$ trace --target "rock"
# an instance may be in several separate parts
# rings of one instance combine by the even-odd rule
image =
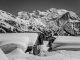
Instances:
[[[5,44],[7,45],[0,46],[0,47],[5,54],[9,53],[18,47],[17,45],[13,44]]]
[[[19,13],[18,11],[18,17],[22,19],[27,20],[30,18],[30,14],[29,13],[24,11],[20,11]]]

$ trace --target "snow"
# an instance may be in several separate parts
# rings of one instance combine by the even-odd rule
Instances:
[[[19,57],[14,59],[14,60],[80,60],[80,57],[72,57],[70,55],[67,56],[66,54],[66,52],[70,53],[67,51],[62,50],[62,51],[58,51],[58,52],[52,52],[51,54],[53,55],[50,55],[50,56],[42,57],[43,56],[39,57],[39,56],[34,56],[35,55],[25,54],[25,56],[24,57]],[[62,53],[62,52],[64,52]],[[63,54],[64,53],[64,54]],[[73,54],[73,53],[72,53]]]
[[[23,56],[25,53],[20,49],[18,48],[16,49],[11,52],[5,55],[10,59],[12,59]]]
[[[20,35],[22,34],[0,34],[0,38],[1,36],[0,41],[1,42],[0,46],[11,43],[17,44],[23,46],[25,49],[27,47],[29,42],[29,38],[25,36],[24,35],[26,34]]]
[[[62,15],[64,14],[69,11],[65,10],[66,9],[60,9],[56,11],[59,13],[57,14]]]
[[[54,42],[55,43],[80,43],[80,37],[78,35],[77,37],[73,36],[59,36],[59,38],[58,36]]]
[[[8,58],[0,48],[0,60],[10,60]]]
[[[13,60],[80,60],[80,51],[67,51],[67,50],[58,50],[58,51],[46,52],[46,55],[45,56],[35,56],[36,55],[28,54],[28,53],[25,53],[20,49],[18,48],[14,50],[13,51],[5,55],[4,53],[2,53],[2,51],[0,51],[1,56],[3,56],[3,57],[1,57],[2,60],[5,60],[5,59],[2,58],[5,57],[6,58],[6,60],[9,58],[11,60],[13,59]],[[74,43],[80,43],[80,41],[79,41],[80,37],[69,37],[69,36],[67,36],[65,37],[65,36],[59,36],[59,37],[57,37],[57,40],[55,40],[55,43],[59,43],[60,42],[60,43],[67,43],[67,45],[64,45],[57,48],[71,48],[72,46],[73,48],[77,48],[78,47],[79,48],[80,45],[79,44],[78,45],[76,44],[74,45]],[[34,43],[34,41],[36,41],[38,35],[36,33],[32,33],[31,34],[30,33],[29,34],[27,33],[27,34],[21,34],[21,35],[20,34],[16,34],[15,36],[18,37],[18,35],[19,35],[20,38],[21,36],[26,36],[32,39],[30,39],[29,43]],[[6,39],[6,38],[8,39],[7,37],[9,36],[9,37],[11,37],[11,35],[13,36],[14,34],[10,34],[10,35],[8,34],[5,35],[6,36],[6,38],[3,39]],[[45,44],[47,44],[47,42],[44,42]],[[45,46],[42,47],[45,49]],[[68,45],[70,43],[70,45]],[[2,35],[1,36],[3,37]],[[62,37],[64,37],[62,38]],[[62,41],[64,41],[62,42]],[[6,57],[6,56],[8,56]],[[7,57],[9,57],[7,58]],[[35,35],[34,34],[35,34]],[[7,36],[6,35],[7,35]],[[13,39],[13,38],[12,39]],[[72,43],[72,44],[71,43]]]

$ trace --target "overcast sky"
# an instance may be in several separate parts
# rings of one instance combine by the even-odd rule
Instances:
[[[80,11],[80,0],[0,0],[0,10],[3,10],[11,13],[15,15],[18,15],[16,14],[20,11],[25,11],[32,12],[34,10],[39,10],[44,11],[49,9],[53,7],[54,8],[60,9],[64,9],[76,12],[77,13],[79,13]]]

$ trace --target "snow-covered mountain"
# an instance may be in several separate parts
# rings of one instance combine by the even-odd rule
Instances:
[[[72,11],[64,10],[66,9],[60,9],[52,8],[50,9],[45,11],[41,11],[37,10],[32,12],[32,13],[27,12],[23,11],[17,13],[19,14],[16,16],[9,13],[5,11],[0,10],[0,33],[20,33],[35,32],[40,32],[45,33],[43,32],[50,33],[50,31],[52,35],[56,35],[65,36],[63,35],[68,36],[68,35],[71,36],[79,36],[80,34],[80,19],[78,15]]]

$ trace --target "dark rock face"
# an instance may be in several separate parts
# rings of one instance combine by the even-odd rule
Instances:
[[[12,44],[5,44],[7,45],[0,46],[0,47],[5,54],[9,53],[18,47],[16,46],[18,45]]]
[[[29,52],[30,55],[33,49],[33,46],[28,46],[27,50],[24,52]]]

